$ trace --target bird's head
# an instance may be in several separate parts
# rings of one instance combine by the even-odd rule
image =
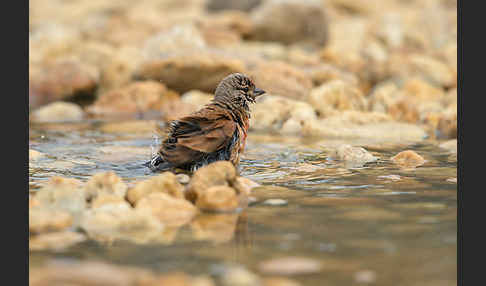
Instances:
[[[255,103],[256,98],[261,95],[265,93],[265,91],[256,87],[253,81],[247,76],[241,73],[234,73],[229,75],[222,80],[217,87],[215,93],[215,101],[230,103],[236,107],[243,107],[248,110],[249,103]]]

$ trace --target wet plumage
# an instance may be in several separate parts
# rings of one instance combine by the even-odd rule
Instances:
[[[194,113],[169,123],[167,138],[162,143],[158,152],[147,165],[153,171],[165,170],[172,168],[178,168],[192,171],[214,161],[225,160],[232,162],[235,166],[239,164],[240,156],[244,149],[249,125],[250,112],[249,105],[255,102],[256,97],[264,93],[264,91],[256,88],[252,80],[244,74],[236,73],[225,77],[216,88],[215,96],[211,103]]]

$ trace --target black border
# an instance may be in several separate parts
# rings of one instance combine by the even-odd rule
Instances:
[[[457,153],[458,162],[457,173],[457,248],[457,285],[463,285],[463,229],[462,219],[463,205],[462,193],[463,193],[463,150],[463,138],[464,132],[462,119],[463,115],[463,68],[462,64],[463,60],[463,55],[462,50],[463,46],[462,31],[463,27],[462,22],[462,0],[458,0],[457,5],[457,23],[458,27],[457,32],[457,51],[458,55],[457,60],[457,116],[458,123],[457,134],[457,142],[458,146]]]

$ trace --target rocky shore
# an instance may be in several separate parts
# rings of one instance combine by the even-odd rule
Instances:
[[[386,221],[388,225],[365,233],[379,233],[380,237],[405,237],[409,230],[416,239],[422,231],[435,235],[447,227],[433,228],[439,220],[447,223],[457,218],[448,204],[456,199],[450,189],[458,182],[452,166],[457,162],[457,2],[453,0],[249,0],[190,0],[86,1],[30,0],[29,8],[29,121],[34,128],[29,141],[29,176],[41,175],[29,182],[29,249],[31,253],[59,253],[91,242],[106,248],[115,243],[127,243],[133,246],[173,246],[181,236],[189,236],[190,240],[218,246],[225,252],[225,244],[237,239],[250,206],[259,206],[252,220],[259,228],[299,227],[313,221],[315,214],[326,216],[326,229],[315,230],[314,236],[336,229],[345,237],[343,244],[355,254],[380,249],[379,265],[390,264],[380,259],[396,255],[393,238],[378,245],[372,238],[353,241],[356,225]],[[145,158],[151,151],[147,143],[151,135],[162,132],[167,122],[195,111],[211,101],[216,86],[226,75],[237,72],[248,74],[265,93],[252,107],[249,139],[262,144],[255,148],[274,148],[269,137],[275,136],[294,143],[289,149],[267,154],[263,163],[256,149],[242,160],[255,163],[254,169],[271,184],[243,177],[230,162],[217,162],[197,170],[194,174],[171,172],[126,177],[128,168]],[[280,255],[246,266],[221,261],[222,266],[210,273],[197,274],[179,271],[160,272],[140,266],[127,266],[94,259],[52,259],[30,268],[30,285],[238,285],[285,286],[305,285],[292,276],[308,277],[320,272],[325,260],[326,275],[344,270],[349,283],[372,284],[386,275],[386,271],[370,270],[358,260],[325,256],[335,250],[339,236],[326,236],[331,242],[319,242],[318,260],[309,252],[290,256],[289,245],[314,242],[299,237],[308,231],[283,233],[278,229],[276,243],[264,250]],[[425,249],[413,248],[411,254],[446,246],[448,240],[433,237],[425,243],[421,240],[413,245],[426,245]],[[390,195],[415,193],[424,197],[405,198],[406,204]],[[451,273],[441,259],[433,273]],[[415,266],[414,257],[406,257],[402,262]],[[311,146],[295,146],[307,140],[317,143]],[[434,276],[424,271],[417,279]],[[358,183],[347,178],[353,175],[359,176]],[[419,146],[427,139],[431,147]],[[85,142],[90,148],[78,149]],[[287,217],[280,217],[283,208]]]
[[[120,117],[131,118],[150,117],[165,121],[190,113],[209,101],[218,82],[232,72],[243,72],[253,77],[256,84],[268,92],[254,107],[250,130],[306,137],[369,137],[384,136],[414,140],[424,138],[454,139],[457,133],[457,22],[455,1],[444,0],[424,1],[350,1],[336,0],[320,1],[272,0],[250,1],[217,1],[213,0],[159,1],[152,0],[132,2],[99,1],[95,4],[82,1],[62,2],[38,0],[31,2],[29,28],[29,104],[32,122],[61,121],[77,121],[92,118]],[[56,2],[56,14],[52,14],[51,2]]]

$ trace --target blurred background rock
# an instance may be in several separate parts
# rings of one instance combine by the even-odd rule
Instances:
[[[339,136],[340,126],[360,126],[380,122],[410,124],[422,129],[431,137],[455,139],[457,131],[457,2],[450,0],[251,0],[246,1],[196,0],[153,0],[123,1],[115,0],[93,1],[29,0],[29,107],[32,121],[61,121],[114,116],[132,117],[149,116],[162,120],[170,120],[195,110],[209,99],[219,81],[229,73],[244,72],[253,77],[257,85],[269,92],[253,107],[252,129],[302,136]],[[82,107],[72,116],[73,105],[49,105],[57,101],[67,101]],[[324,124],[338,133],[332,134],[321,128],[311,128]]]

